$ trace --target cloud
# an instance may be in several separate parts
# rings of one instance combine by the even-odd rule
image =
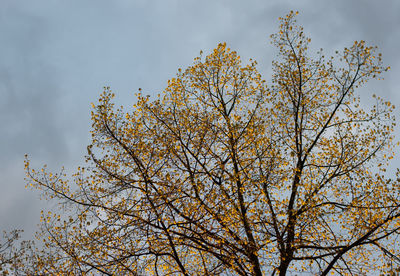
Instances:
[[[2,42],[0,46],[0,124],[1,128],[0,143],[0,183],[2,190],[0,197],[1,206],[0,219],[1,228],[8,229],[15,227],[27,228],[29,233],[35,227],[31,220],[39,216],[38,210],[41,205],[34,193],[25,190],[23,163],[24,154],[28,152],[40,160],[54,161],[61,156],[68,156],[66,145],[62,131],[62,120],[58,113],[60,102],[60,91],[57,84],[57,74],[45,59],[45,54],[42,50],[47,38],[48,27],[45,20],[38,16],[27,13],[22,9],[6,4],[0,19],[0,32],[2,36]]]
[[[34,231],[39,209],[48,203],[38,201],[37,193],[24,189],[23,155],[28,152],[36,167],[47,163],[56,172],[63,164],[71,171],[82,162],[89,139],[90,121],[90,102],[95,102],[103,86],[110,86],[117,94],[117,103],[128,106],[134,101],[133,92],[141,87],[145,93],[154,95],[160,92],[179,67],[184,68],[192,63],[194,57],[202,50],[207,53],[220,42],[226,41],[231,48],[238,51],[244,61],[254,57],[259,63],[259,68],[268,81],[275,49],[269,43],[269,35],[278,29],[277,18],[292,10],[300,11],[298,19],[313,40],[312,45],[325,48],[328,52],[348,46],[354,39],[362,39],[379,46],[383,53],[384,60],[394,68],[387,74],[384,82],[373,83],[368,91],[376,90],[399,106],[397,77],[400,73],[399,56],[397,52],[400,36],[398,11],[399,1],[271,1],[207,0],[131,1],[125,0],[105,1],[41,1],[3,0],[0,15],[0,32],[2,36],[0,47],[0,171],[0,184],[4,192],[0,194],[0,228],[27,228],[29,233]]]

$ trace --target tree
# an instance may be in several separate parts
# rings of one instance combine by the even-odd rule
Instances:
[[[132,111],[126,112],[121,108],[115,109],[112,101],[113,93],[106,87],[93,114],[92,144],[88,148],[88,168],[79,168],[70,185],[64,175],[32,170],[26,160],[26,170],[34,186],[42,190],[49,197],[58,200],[68,215],[44,214],[42,235],[45,248],[36,254],[35,269],[52,274],[76,274],[137,275],[141,274],[170,275],[242,275],[285,274],[296,271],[326,275],[331,272],[343,275],[363,274],[367,272],[386,273],[400,264],[400,187],[399,180],[385,177],[385,167],[394,154],[392,104],[375,96],[376,105],[366,112],[354,90],[388,69],[382,66],[381,55],[363,41],[358,41],[334,57],[326,59],[320,50],[313,59],[308,50],[309,40],[295,21],[295,12],[281,19],[280,31],[271,38],[279,50],[278,60],[273,62],[272,85],[268,87],[257,70],[255,60],[243,66],[237,53],[221,43],[209,56],[196,58],[194,64],[169,81],[164,93],[153,101],[140,93]]]
[[[10,233],[3,232],[3,240],[4,240],[0,245],[0,272],[2,272],[6,271],[6,267],[7,267],[11,266],[13,262],[16,258],[16,255],[13,249],[13,244],[20,236],[20,231],[14,230],[16,231],[14,231]],[[4,273],[7,275],[8,271]]]
[[[19,275],[24,273],[25,269],[23,269],[25,264],[34,264],[34,252],[32,246],[34,245],[32,241],[23,241],[18,245],[15,244],[21,237],[22,230],[14,230],[8,233],[4,231],[3,234],[2,240],[0,244],[0,271],[1,275]],[[30,267],[33,268],[33,266]]]

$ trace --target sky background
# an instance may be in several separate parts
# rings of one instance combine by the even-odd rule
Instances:
[[[400,1],[351,0],[319,1],[213,0],[129,0],[86,0],[34,0],[0,0],[0,221],[0,230],[26,229],[25,238],[31,238],[37,229],[41,209],[50,208],[54,203],[41,201],[38,192],[25,188],[24,154],[28,154],[33,166],[39,168],[46,164],[55,173],[64,165],[68,174],[78,166],[84,165],[86,147],[90,142],[90,104],[97,101],[103,86],[109,86],[116,94],[116,103],[129,107],[134,101],[134,94],[141,87],[144,94],[156,95],[166,87],[167,80],[175,76],[178,68],[187,68],[202,49],[207,54],[221,42],[227,42],[228,46],[237,51],[245,62],[251,57],[258,61],[258,68],[266,80],[270,81],[271,65],[277,50],[270,44],[269,35],[278,31],[278,17],[286,15],[291,9],[299,11],[298,21],[312,39],[311,47],[315,49],[323,48],[328,56],[352,44],[353,40],[364,40],[369,44],[379,46],[385,64],[391,66],[391,70],[384,75],[385,81],[372,81],[364,88],[358,91],[364,103],[368,104],[374,92],[398,106],[395,113],[400,121],[400,57],[399,53],[400,35]],[[400,164],[400,157],[393,161],[390,171]],[[400,128],[395,130],[400,139]]]

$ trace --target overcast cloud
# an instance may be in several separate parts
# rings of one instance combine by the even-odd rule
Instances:
[[[254,58],[258,61],[260,70],[268,82],[275,50],[269,42],[269,35],[277,30],[279,16],[283,16],[291,10],[299,10],[298,20],[312,39],[312,47],[325,49],[327,55],[352,44],[354,40],[364,40],[368,43],[378,45],[383,54],[384,62],[392,68],[385,76],[385,81],[373,82],[361,91],[364,102],[369,100],[372,93],[381,95],[400,107],[399,89],[400,59],[398,52],[400,41],[400,2],[396,0],[378,1],[369,0],[303,1],[268,1],[254,0],[244,1],[212,0],[208,1],[180,0],[144,0],[84,1],[38,0],[32,1],[0,0],[0,186],[0,230],[19,228],[26,229],[26,238],[30,238],[37,226],[41,209],[51,205],[40,200],[36,192],[25,188],[23,164],[24,154],[27,153],[35,166],[40,167],[45,163],[56,172],[63,164],[70,173],[83,162],[89,140],[90,122],[90,103],[96,101],[104,86],[110,86],[117,95],[117,103],[129,106],[134,100],[133,94],[141,87],[146,94],[155,95],[164,89],[168,79],[174,76],[178,68],[189,66],[202,49],[206,54],[220,42],[225,42],[245,59]],[[391,169],[400,163],[397,157]],[[400,118],[398,108],[395,113]]]

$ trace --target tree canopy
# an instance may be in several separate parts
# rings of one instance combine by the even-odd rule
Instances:
[[[41,238],[45,246],[30,254],[22,271],[47,274],[164,275],[285,275],[295,271],[323,275],[333,273],[344,275],[394,272],[400,264],[400,191],[399,174],[388,179],[384,170],[395,152],[393,105],[375,95],[373,108],[365,110],[355,90],[388,69],[382,65],[381,54],[363,41],[359,41],[328,59],[321,51],[311,55],[308,46],[311,41],[296,23],[294,12],[281,19],[279,31],[271,37],[280,52],[273,64],[272,82],[268,85],[257,70],[257,63],[253,60],[243,66],[239,55],[224,43],[217,46],[209,55],[196,58],[193,65],[179,71],[156,101],[138,92],[136,104],[127,111],[114,107],[112,91],[106,87],[92,113],[92,143],[88,146],[87,167],[78,169],[72,177],[31,169],[27,158],[26,169],[31,185],[41,190],[46,197],[58,201],[62,210],[43,214]]]

